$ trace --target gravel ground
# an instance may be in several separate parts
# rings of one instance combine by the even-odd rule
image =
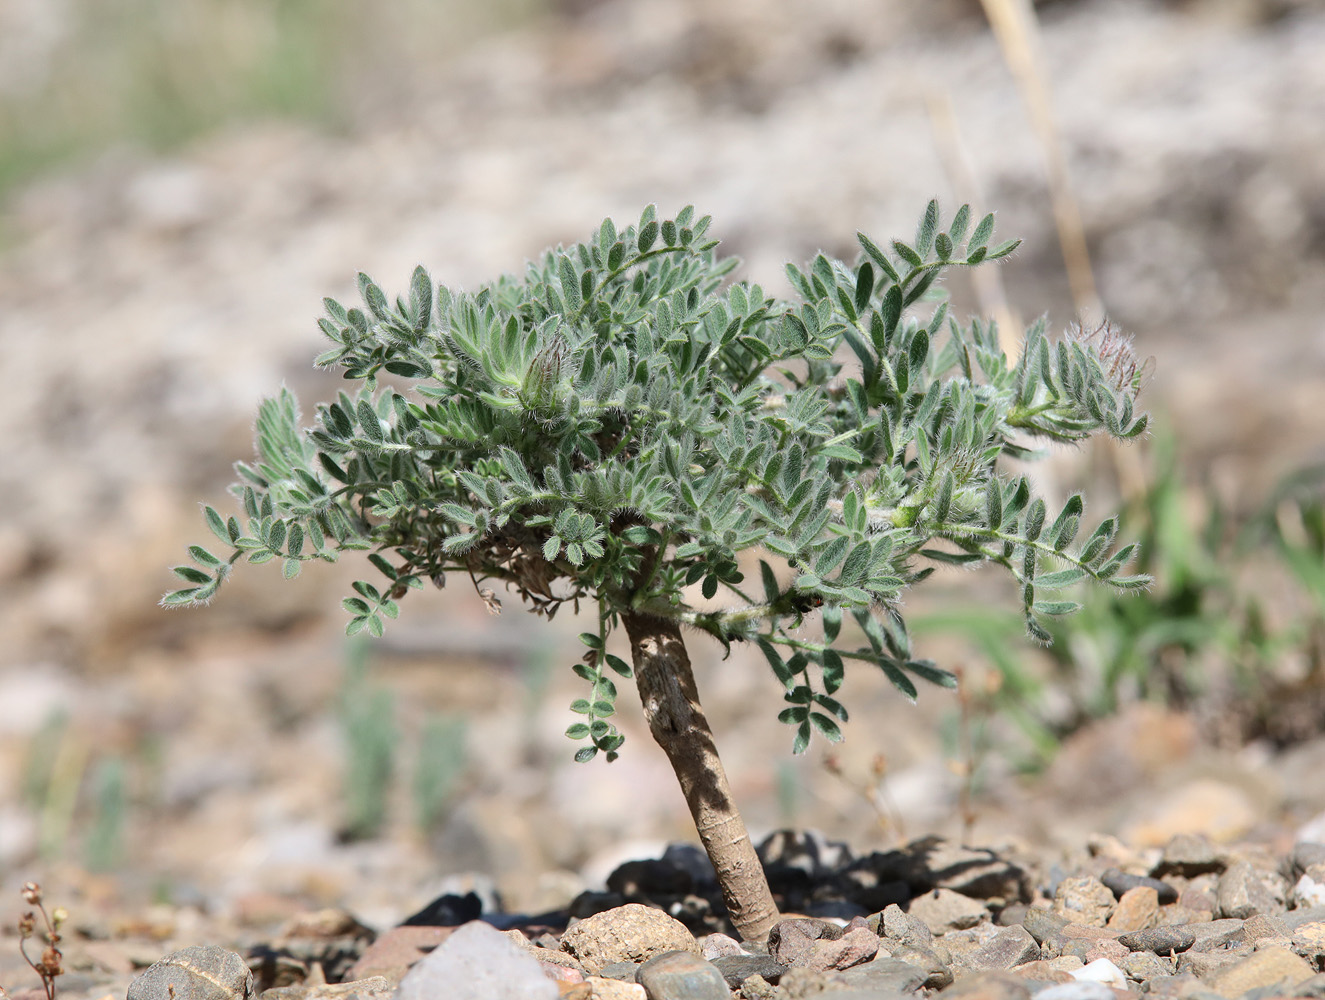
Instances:
[[[0,917],[19,913],[18,885],[34,877],[114,949],[69,996],[121,992],[133,967],[186,944],[251,942],[306,909],[340,905],[380,932],[445,891],[499,892],[507,910],[534,914],[563,907],[630,857],[657,857],[665,842],[685,839],[688,817],[642,725],[626,721],[627,750],[614,766],[572,766],[562,732],[575,686],[564,667],[577,624],[537,622],[514,607],[493,620],[460,591],[423,595],[372,654],[373,672],[356,682],[336,608],[345,573],[307,574],[291,586],[255,568],[206,613],[166,615],[154,606],[183,545],[198,534],[197,499],[221,495],[233,457],[246,455],[254,403],[285,380],[308,400],[330,384],[310,368],[322,295],[348,296],[358,269],[398,288],[421,260],[440,281],[471,286],[555,242],[582,237],[604,216],[696,203],[752,277],[778,288],[784,260],[851,251],[855,231],[908,234],[927,197],[954,203],[930,110],[950,98],[967,156],[1003,232],[1028,241],[1002,272],[1017,313],[1071,319],[1038,147],[1012,82],[972,5],[641,0],[587,5],[579,14],[484,43],[430,90],[337,138],[274,123],[216,135],[165,160],[126,149],[17,193],[5,209],[6,248],[0,258],[0,341],[6,353],[0,498],[0,707]],[[1234,500],[1248,503],[1268,477],[1322,456],[1316,412],[1325,377],[1325,12],[1311,4],[1097,2],[1043,5],[1046,69],[1105,304],[1158,362],[1150,401],[1177,430],[1187,460]],[[1085,847],[1092,834],[1115,836],[1145,872],[1176,833],[1204,832],[1228,858],[1267,849],[1279,871],[1325,807],[1320,740],[1287,751],[1209,746],[1193,720],[1141,704],[1078,734],[1035,783],[992,761],[978,803],[975,841],[1028,855],[1036,893],[1055,884],[1050,870],[1097,875]],[[698,652],[699,681],[747,819],[758,835],[785,826],[827,829],[865,855],[931,832],[961,837],[955,805],[961,786],[940,728],[954,707],[937,692],[905,706],[875,677],[848,679],[853,721],[831,774],[819,752],[794,761],[775,717],[781,700],[755,661]],[[397,763],[378,838],[347,843],[341,779],[349,731],[337,709],[355,683],[394,693]],[[440,821],[423,830],[412,785],[427,729],[459,733]],[[1055,458],[1055,477],[1083,476],[1090,455]],[[4,963],[0,984],[34,986]]]

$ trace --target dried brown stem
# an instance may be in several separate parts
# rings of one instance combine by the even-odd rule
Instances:
[[[651,733],[670,761],[702,842],[714,866],[731,920],[742,939],[762,943],[779,918],[765,874],[735,803],[698,695],[694,676],[679,626],[673,621],[633,612],[621,616],[631,643],[635,677]]]

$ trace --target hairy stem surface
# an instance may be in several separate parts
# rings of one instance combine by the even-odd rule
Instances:
[[[739,934],[747,941],[763,942],[779,917],[762,867],[731,794],[727,778],[715,746],[712,733],[700,703],[690,662],[677,622],[633,612],[620,615],[631,642],[635,677],[650,731],[672,765],[703,844],[713,864],[730,917]]]

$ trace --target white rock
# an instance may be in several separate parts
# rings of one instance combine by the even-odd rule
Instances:
[[[1100,983],[1104,985],[1125,989],[1127,985],[1127,980],[1124,974],[1114,963],[1107,959],[1098,959],[1069,974],[1079,981]]]
[[[1321,812],[1298,828],[1295,834],[1295,842],[1299,843],[1310,842],[1325,842],[1325,812]]]
[[[1325,905],[1325,885],[1304,874],[1293,887],[1291,894],[1291,901],[1293,908],[1302,909]]]
[[[1076,982],[1060,984],[1043,989],[1035,994],[1036,1000],[1115,1000],[1117,995],[1111,987],[1103,983],[1091,980],[1080,980]]]
[[[536,958],[493,927],[480,921],[475,921],[458,928],[441,945],[414,965],[401,981],[396,1000],[489,1000],[495,996],[506,1000],[557,1000],[558,990],[555,984],[545,976]]]

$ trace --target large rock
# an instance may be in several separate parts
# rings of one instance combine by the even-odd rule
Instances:
[[[250,1000],[254,995],[252,974],[244,959],[234,952],[213,945],[197,945],[173,952],[154,964],[129,984],[126,1000]]]
[[[449,935],[442,945],[419,960],[401,981],[396,1000],[488,1000],[499,996],[506,1000],[558,1000],[558,989],[535,958],[503,933],[485,923],[475,921],[462,926]]]
[[[639,904],[627,904],[584,919],[566,931],[561,938],[561,948],[579,960],[590,973],[596,973],[609,964],[625,961],[642,962],[672,950],[687,951],[702,959],[701,947],[684,925],[660,910]]]

